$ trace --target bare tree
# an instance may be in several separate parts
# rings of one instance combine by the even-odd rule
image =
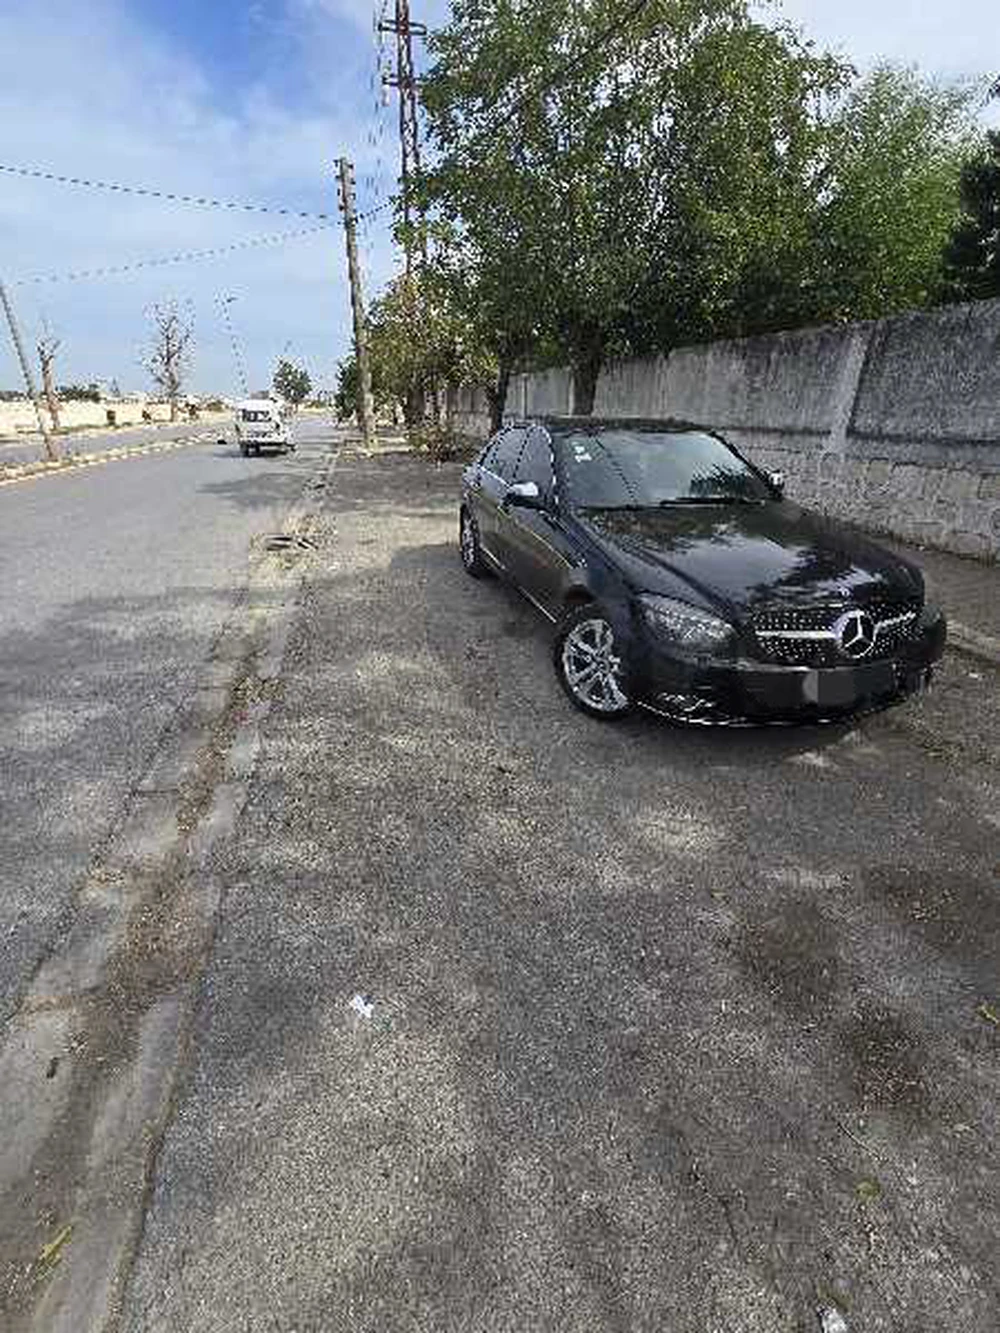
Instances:
[[[61,345],[61,340],[55,337],[46,324],[43,328],[43,333],[36,343],[44,394],[53,430],[58,431],[60,426],[59,407],[59,400],[55,384],[53,370],[56,354]]]
[[[143,363],[158,389],[169,401],[171,422],[178,419],[178,400],[188,369],[190,345],[193,337],[193,326],[182,317],[174,303],[163,305],[154,305],[151,311],[153,326],[153,341]]]

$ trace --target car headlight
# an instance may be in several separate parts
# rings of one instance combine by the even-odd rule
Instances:
[[[668,597],[651,594],[640,594],[637,600],[643,620],[656,635],[688,651],[721,655],[731,651],[735,637],[733,627],[724,621],[687,603]]]

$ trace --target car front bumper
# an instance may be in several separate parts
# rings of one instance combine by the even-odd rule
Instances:
[[[633,695],[643,706],[672,719],[690,723],[727,725],[834,721],[889,707],[906,699],[929,683],[934,663],[941,657],[946,639],[946,622],[942,615],[921,628],[921,632],[887,658],[822,668],[766,663],[741,657],[723,662],[672,657],[665,645],[647,635],[632,661],[642,663],[633,673]]]

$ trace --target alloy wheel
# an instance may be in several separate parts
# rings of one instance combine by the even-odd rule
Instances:
[[[562,643],[561,656],[562,672],[569,691],[582,706],[595,712],[609,714],[621,712],[629,706],[629,699],[623,688],[623,671],[612,628],[602,617],[592,617],[580,621],[569,630]]]

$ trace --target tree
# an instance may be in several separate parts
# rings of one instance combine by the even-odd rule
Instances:
[[[345,421],[358,415],[359,375],[355,356],[353,352],[340,361],[337,368],[337,381],[332,403],[338,420]],[[382,412],[392,409],[395,417],[396,400],[384,388],[381,381],[381,364],[377,357],[374,364],[370,355],[373,403],[376,417]]]
[[[962,167],[960,183],[962,215],[955,227],[945,249],[942,294],[945,300],[964,301],[1000,296],[1000,131],[990,131],[981,151]]]
[[[422,88],[430,135],[439,157],[421,185],[433,218],[448,225],[465,308],[496,359],[498,399],[510,361],[568,360],[573,367],[576,411],[590,411],[599,368],[609,356],[666,352],[679,343],[786,328],[817,320],[871,317],[929,301],[937,283],[941,246],[955,220],[958,165],[968,138],[968,90],[936,87],[908,71],[882,69],[860,82],[848,64],[818,50],[786,22],[764,22],[748,0],[652,0],[626,7],[615,0],[454,0],[451,22],[429,42],[434,61]]]
[[[378,400],[401,403],[408,428],[412,433],[423,425],[425,400],[430,392],[489,375],[493,369],[462,312],[449,299],[450,291],[439,270],[432,265],[411,276],[397,276],[370,308],[368,316],[368,339],[374,391]]]
[[[306,368],[296,366],[286,359],[281,359],[274,373],[273,386],[276,393],[295,406],[301,404],[308,396],[312,388],[311,379]]]
[[[788,26],[756,22],[744,0],[663,0],[623,9],[620,0],[542,0],[528,8],[497,0],[455,0],[452,23],[431,41],[434,62],[423,89],[429,129],[441,157],[426,186],[431,197],[458,224],[490,290],[502,294],[500,331],[516,342],[526,336],[557,347],[573,366],[578,410],[589,411],[598,372],[608,355],[648,350],[679,334],[710,333],[745,272],[763,256],[780,257],[789,219],[797,219],[821,128],[816,107],[845,83],[847,67],[827,56],[816,56]]]
[[[969,116],[970,88],[937,86],[911,70],[879,67],[853,87],[831,117],[831,143],[820,174],[821,187],[810,228],[811,261],[801,314],[804,319],[868,319],[932,303],[942,281],[942,251],[960,216],[959,184],[961,165],[971,146],[973,131]]]
[[[61,401],[73,401],[100,402],[101,397],[99,385],[95,382],[91,382],[86,385],[74,384],[58,386],[58,396]]]
[[[174,302],[163,305],[154,305],[151,311],[153,330],[152,342],[143,363],[159,392],[169,401],[171,422],[178,417],[178,401],[189,366],[193,326],[181,316]]]
[[[37,348],[44,394],[53,430],[58,430],[60,426],[59,407],[59,397],[55,385],[53,369],[56,355],[61,345],[61,340],[55,337],[46,325],[37,343]]]

